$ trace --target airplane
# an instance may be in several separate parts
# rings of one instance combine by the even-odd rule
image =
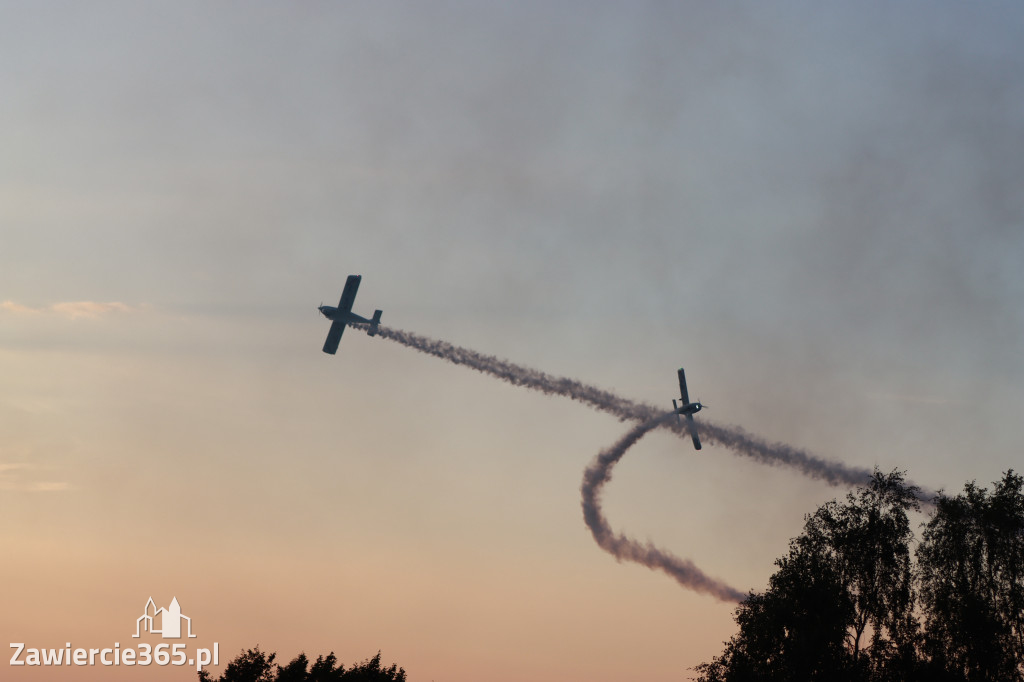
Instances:
[[[681,394],[681,406],[673,399],[673,403],[674,411],[678,421],[680,413],[686,415],[688,422],[688,426],[693,444],[696,450],[700,450],[702,446],[698,436],[698,433],[692,415],[706,407],[698,401],[691,403],[689,401],[684,372],[683,368],[678,369],[678,377]]]
[[[337,308],[321,304],[318,308],[319,312],[332,321],[323,349],[323,353],[335,354],[344,330],[348,323],[362,323],[369,324],[368,336],[376,336],[382,313],[382,310],[376,310],[372,319],[367,319],[353,313],[351,311],[361,279],[361,275],[349,275]]]

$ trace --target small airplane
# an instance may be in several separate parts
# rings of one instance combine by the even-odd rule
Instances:
[[[702,446],[700,442],[694,420],[692,415],[706,407],[698,401],[691,403],[689,401],[684,371],[682,367],[678,371],[678,377],[681,394],[681,401],[682,405],[677,405],[677,401],[673,399],[673,407],[678,421],[680,413],[686,415],[688,422],[688,426],[693,444],[696,450],[700,450]]]
[[[321,304],[318,308],[319,312],[332,321],[323,349],[323,353],[335,354],[345,328],[348,323],[362,323],[369,324],[368,336],[373,336],[377,333],[382,311],[376,309],[372,319],[367,319],[353,313],[351,311],[361,279],[361,275],[349,275],[337,308]]]

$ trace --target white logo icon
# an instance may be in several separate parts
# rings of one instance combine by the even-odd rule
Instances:
[[[139,638],[142,632],[148,632],[152,634],[160,634],[165,639],[181,639],[182,621],[187,621],[187,638],[196,638],[191,629],[191,619],[181,613],[180,605],[175,597],[167,608],[157,608],[151,596],[145,605],[144,614],[137,619],[137,628],[133,638]],[[160,615],[160,629],[155,628],[155,619]]]

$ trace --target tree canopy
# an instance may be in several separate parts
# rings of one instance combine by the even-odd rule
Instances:
[[[943,680],[969,682],[1024,682],[1024,479],[1009,470],[991,493],[972,482],[958,496],[939,495],[916,552],[910,550],[915,538],[907,512],[918,509],[917,490],[906,482],[901,471],[884,474],[876,471],[869,485],[849,493],[844,502],[831,501],[806,517],[803,532],[791,541],[787,555],[775,561],[777,568],[763,594],[752,592],[734,613],[740,631],[727,642],[721,655],[697,667],[700,682],[735,682],[753,680],[825,680],[850,681]]]
[[[256,646],[241,653],[226,665],[220,677],[214,679],[206,669],[199,673],[199,682],[406,682],[406,671],[393,664],[389,667],[382,667],[380,650],[375,656],[347,669],[338,663],[334,652],[318,657],[311,665],[306,655],[301,653],[284,666],[275,664],[276,653],[265,653]]]

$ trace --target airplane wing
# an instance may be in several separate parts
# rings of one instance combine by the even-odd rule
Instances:
[[[361,275],[349,275],[338,305],[338,311],[343,314],[351,312],[352,308],[361,279]],[[340,331],[338,335],[340,339]]]
[[[323,348],[323,353],[335,354],[337,349],[346,325],[345,320],[335,320],[332,323]],[[346,291],[349,289],[346,285]]]
[[[683,368],[678,369],[678,375],[679,383],[681,394],[682,402],[684,405],[689,403],[689,401],[684,372]]]
[[[696,450],[700,450],[702,446],[699,438],[694,419],[692,414],[687,414],[688,426],[693,444]]]

